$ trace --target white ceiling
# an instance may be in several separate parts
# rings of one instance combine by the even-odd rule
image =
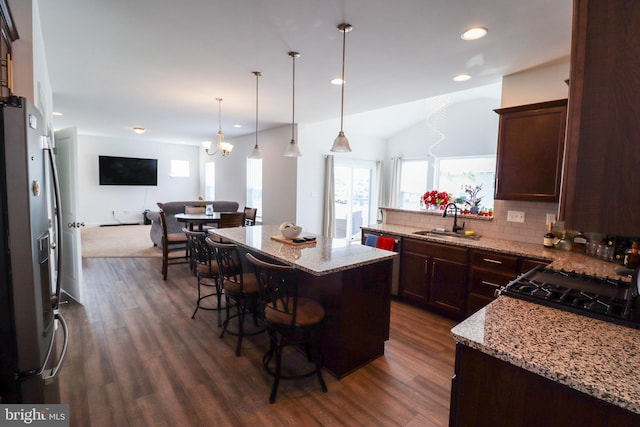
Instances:
[[[353,31],[346,35],[345,114],[359,117],[353,124],[364,123],[380,137],[418,119],[407,106],[389,109],[384,108],[409,103],[438,95],[466,90],[500,82],[501,77],[568,56],[570,49],[572,0],[397,0],[393,1],[339,0],[38,0],[55,110],[65,114],[54,119],[56,128],[76,126],[79,133],[131,138],[134,125],[149,130],[139,138],[155,141],[194,144],[213,139],[218,129],[218,97],[222,97],[222,127],[227,139],[255,132],[255,78],[250,72],[261,71],[259,98],[259,130],[290,124],[292,108],[292,64],[287,52],[294,49],[302,54],[296,61],[296,122],[313,123],[340,117],[340,87],[329,84],[331,78],[341,75],[342,35],[335,27],[342,22],[353,24]],[[464,29],[478,24],[489,28],[488,36],[478,41],[464,41],[459,37]],[[452,82],[453,75],[466,72],[474,77],[463,83]],[[360,113],[381,109],[369,119]],[[351,124],[345,120],[345,131],[348,136]]]

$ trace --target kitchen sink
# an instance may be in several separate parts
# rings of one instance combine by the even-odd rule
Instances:
[[[424,230],[413,232],[413,234],[443,238],[458,239],[475,240],[479,240],[480,236],[476,234],[472,235],[465,235],[464,232],[460,233],[455,233],[451,231],[445,231],[437,229],[431,230]]]

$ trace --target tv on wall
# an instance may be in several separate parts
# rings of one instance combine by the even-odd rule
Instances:
[[[132,158],[128,157],[99,156],[99,185],[106,185],[143,186],[157,186],[157,159]]]

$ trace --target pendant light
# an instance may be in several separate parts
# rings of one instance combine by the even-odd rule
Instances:
[[[221,106],[222,98],[216,98],[219,104],[219,129],[217,135],[217,144],[215,150],[211,150],[211,142],[207,141],[203,142],[203,146],[206,154],[211,156],[216,154],[219,150],[224,158],[229,155],[233,149],[233,145],[230,143],[224,141],[224,136],[222,131],[221,122]]]
[[[300,157],[301,153],[298,145],[294,138],[295,124],[295,59],[300,56],[299,52],[291,51],[287,53],[292,59],[293,69],[292,76],[293,74],[292,83],[292,111],[291,134],[291,140],[287,149],[284,154],[284,156],[289,157]]]
[[[352,151],[349,145],[348,139],[345,137],[343,129],[344,109],[344,91],[345,81],[344,77],[345,63],[345,55],[346,33],[352,31],[352,25],[345,23],[343,23],[338,25],[337,29],[343,33],[343,44],[342,67],[342,73],[341,104],[340,131],[338,137],[334,141],[331,151],[334,152],[350,152]]]
[[[261,72],[257,71],[251,72],[256,78],[256,116],[255,114],[256,119],[255,128],[255,145],[252,151],[248,157],[250,159],[263,159],[262,154],[258,144],[258,82],[260,75],[261,77]]]

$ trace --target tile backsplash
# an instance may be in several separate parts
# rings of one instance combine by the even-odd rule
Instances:
[[[472,230],[481,235],[489,237],[505,239],[528,243],[541,244],[546,230],[546,221],[548,213],[556,217],[558,209],[558,203],[553,203],[495,200],[494,205],[494,217],[459,216],[458,225],[465,223],[465,230]],[[381,208],[383,212],[383,222],[425,229],[444,228],[451,230],[453,223],[452,214],[442,219],[442,213],[436,212],[402,210],[391,208]],[[508,211],[524,212],[524,222],[513,222],[507,221]],[[562,223],[556,223],[555,230],[564,228]]]

